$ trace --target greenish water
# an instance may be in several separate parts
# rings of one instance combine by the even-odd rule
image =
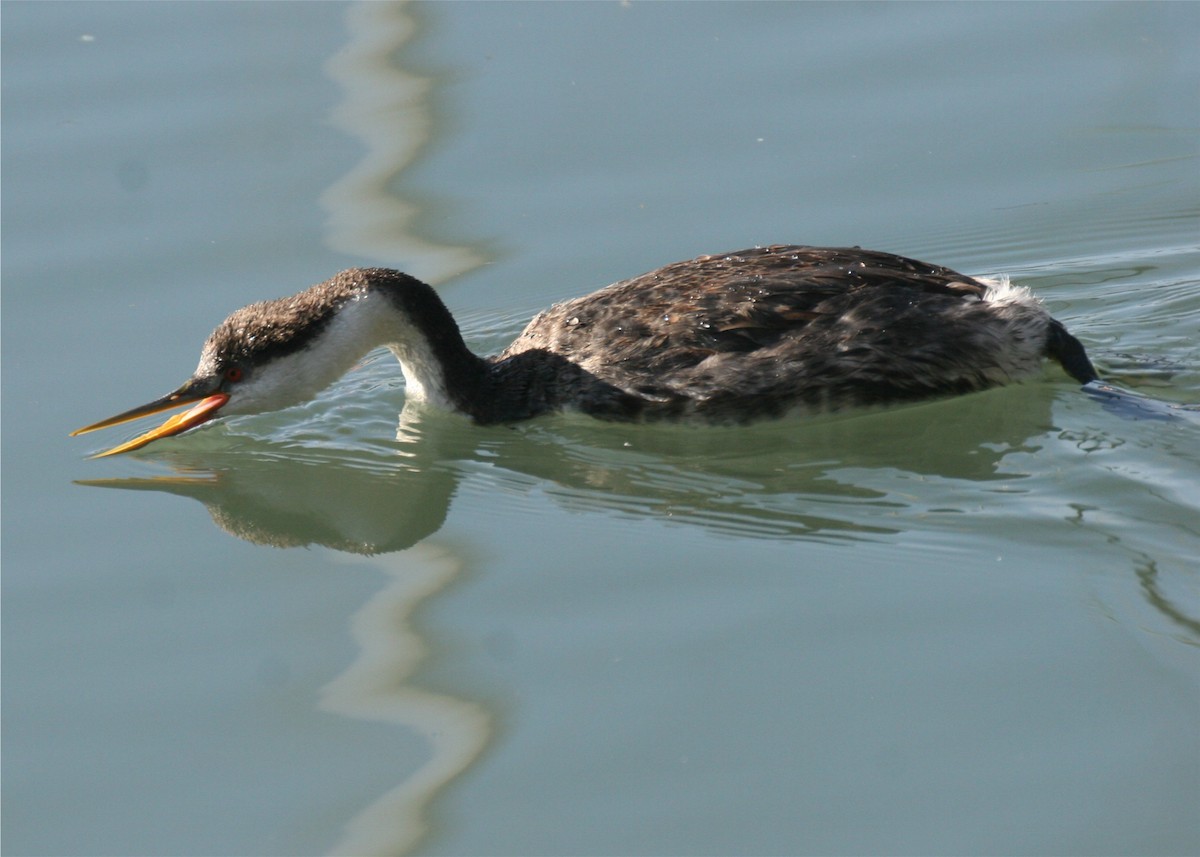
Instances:
[[[1195,4],[3,4],[3,845],[12,854],[829,854],[833,853],[1194,854],[1200,843],[1200,428],[1194,420],[1133,420],[1084,395],[1056,370],[1037,383],[905,408],[726,431],[604,425],[566,416],[496,430],[405,407],[403,383],[390,355],[376,355],[309,406],[225,422],[125,457],[92,462],[84,456],[137,430],[71,440],[67,431],[166,391],[188,376],[207,331],[236,306],[300,289],[352,264],[391,264],[435,281],[480,352],[500,349],[538,308],[678,259],[761,243],[859,244],[1031,285],[1115,382],[1167,403],[1200,402],[1200,111]]]

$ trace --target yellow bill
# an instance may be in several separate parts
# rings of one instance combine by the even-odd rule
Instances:
[[[129,441],[93,456],[97,458],[120,454],[140,448],[158,439],[174,435],[201,424],[215,417],[217,412],[230,398],[226,393],[216,393],[206,396],[191,391],[188,384],[178,390],[159,399],[72,432],[71,437],[116,425],[195,402],[195,406],[183,413],[174,415],[161,425]]]

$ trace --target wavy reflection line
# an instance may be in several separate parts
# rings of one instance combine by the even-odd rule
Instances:
[[[1141,561],[1135,564],[1135,572],[1147,602],[1160,613],[1190,635],[1181,641],[1194,646],[1200,645],[1200,620],[1191,615],[1163,592],[1157,561],[1145,556]]]
[[[358,660],[322,690],[321,708],[344,715],[403,726],[425,737],[432,756],[405,781],[378,798],[349,821],[332,852],[357,855],[405,853],[428,833],[427,806],[443,787],[469,767],[486,746],[491,731],[488,713],[475,703],[405,685],[426,650],[408,620],[416,606],[448,584],[461,566],[451,555],[420,546],[403,553],[368,560],[394,579],[351,619],[351,631],[361,650]],[[428,100],[434,81],[407,72],[393,61],[397,51],[417,34],[417,24],[407,8],[397,3],[362,3],[347,7],[348,44],[325,63],[326,73],[343,88],[343,100],[331,114],[332,124],[364,142],[367,152],[359,163],[320,197],[328,215],[326,244],[340,252],[393,264],[400,258],[408,271],[430,281],[448,279],[481,265],[485,260],[472,249],[433,242],[414,233],[422,207],[401,197],[395,188],[400,174],[417,159],[433,137],[434,124]]]
[[[469,767],[485,748],[491,735],[491,719],[486,710],[476,703],[405,684],[425,655],[426,647],[409,622],[416,607],[446,586],[461,571],[462,563],[447,550],[419,545],[404,552],[370,558],[335,555],[337,559],[355,563],[364,561],[384,571],[392,580],[351,618],[351,634],[360,648],[360,656],[339,676],[322,688],[319,708],[342,715],[405,727],[422,736],[429,744],[431,757],[403,782],[381,796],[350,820],[330,853],[352,855],[394,855],[409,852],[429,831],[427,808],[440,790]]]
[[[326,244],[336,251],[393,265],[402,259],[404,269],[432,283],[456,276],[483,264],[486,260],[472,248],[440,243],[414,234],[422,207],[401,197],[395,187],[400,173],[417,159],[433,137],[434,123],[429,97],[435,82],[398,67],[393,57],[419,31],[414,18],[404,3],[367,2],[348,6],[346,16],[349,38],[347,44],[325,62],[325,72],[343,88],[343,99],[330,114],[334,126],[363,141],[368,151],[359,163],[321,195],[321,203],[328,213]]]

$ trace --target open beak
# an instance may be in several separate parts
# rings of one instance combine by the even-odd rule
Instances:
[[[127,442],[92,456],[96,458],[120,454],[140,448],[158,439],[174,435],[201,424],[215,417],[218,410],[231,398],[225,393],[209,393],[199,388],[194,381],[189,381],[177,390],[151,402],[72,432],[71,437],[127,422],[196,402],[195,406],[183,413],[174,415],[161,425]]]

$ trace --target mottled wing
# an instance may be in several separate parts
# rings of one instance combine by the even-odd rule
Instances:
[[[602,373],[605,366],[621,366],[621,371],[630,374],[678,372],[716,354],[735,352],[747,353],[777,345],[784,337],[800,335],[811,323],[846,312],[855,293],[865,289],[897,291],[897,298],[935,293],[958,298],[983,295],[984,285],[951,270],[884,253],[798,246],[772,246],[689,260],[614,285],[587,296],[552,307],[534,319],[501,359],[535,348],[558,354],[593,372]]]

